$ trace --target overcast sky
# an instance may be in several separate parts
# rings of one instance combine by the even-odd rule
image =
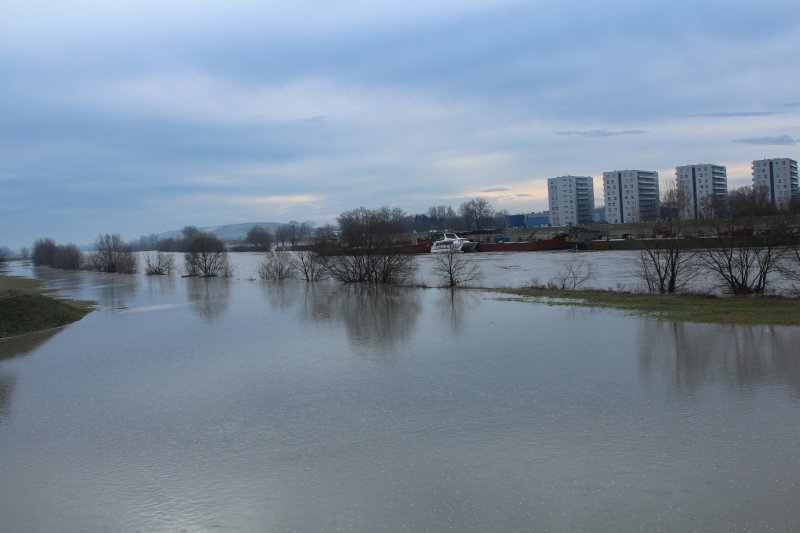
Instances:
[[[676,164],[706,163],[726,164],[731,188],[748,183],[753,158],[800,157],[800,4],[797,0],[725,1],[691,0],[516,1],[438,0],[387,2],[363,0],[269,2],[262,0],[82,1],[0,0],[0,244],[18,249],[42,237],[82,244],[102,233],[121,233],[126,240],[191,224],[202,226],[255,221],[332,221],[345,209],[391,205],[416,214],[443,203],[456,207],[469,197],[484,196],[513,213],[547,209],[546,178],[569,174],[595,176],[595,195],[601,204],[603,171],[629,168],[658,170],[662,178],[673,177]]]

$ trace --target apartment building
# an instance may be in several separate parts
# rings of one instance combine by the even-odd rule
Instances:
[[[797,161],[787,158],[768,159],[756,160],[752,162],[752,170],[753,188],[764,188],[773,206],[779,209],[787,209],[792,197],[800,197],[800,183],[798,179],[798,166]]]
[[[591,224],[594,219],[594,197],[593,178],[589,176],[563,176],[548,179],[549,220],[552,226],[562,226]]]
[[[603,173],[603,180],[606,221],[611,224],[629,223],[659,219],[660,211],[659,186],[658,173],[654,171],[636,170],[618,170]]]
[[[683,218],[691,219],[712,218],[725,210],[728,189],[727,184],[727,172],[725,166],[710,164],[697,164],[676,167],[677,184],[685,201],[681,211]]]

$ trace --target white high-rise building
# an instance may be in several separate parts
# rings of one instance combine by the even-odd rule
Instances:
[[[797,161],[787,158],[768,159],[756,160],[752,162],[753,188],[764,188],[773,206],[779,209],[786,209],[793,197],[800,197],[800,183],[798,179],[798,166]]]
[[[556,226],[591,224],[594,220],[594,199],[593,178],[589,176],[562,176],[548,179],[549,220],[551,225]]]
[[[719,214],[720,210],[724,211],[727,200],[727,175],[725,166],[709,164],[697,164],[676,167],[677,184],[685,203],[681,209],[682,217],[688,219],[712,218]]]
[[[658,173],[654,171],[633,170],[603,172],[603,180],[606,220],[610,224],[629,223],[659,219],[660,209]]]

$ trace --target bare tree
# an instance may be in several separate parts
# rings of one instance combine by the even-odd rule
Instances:
[[[301,223],[292,219],[289,223],[281,225],[276,231],[276,239],[282,243],[285,246],[287,242],[292,246],[294,246],[311,231],[307,223]]]
[[[493,223],[495,228],[506,228],[507,218],[510,214],[508,210],[503,209],[498,211],[494,212],[493,217]]]
[[[765,292],[770,274],[777,270],[787,249],[782,246],[781,229],[777,227],[772,228],[762,235],[754,235],[752,228],[740,227],[734,219],[727,219],[720,228],[719,239],[709,239],[706,246],[698,250],[697,255],[703,267],[715,278],[722,289],[734,295],[753,294],[761,294]]]
[[[768,188],[764,186],[744,186],[728,192],[728,205],[729,213],[737,218],[775,215],[777,211],[770,198]]]
[[[329,224],[325,224],[324,226],[317,227],[314,233],[315,241],[318,244],[332,240],[336,238],[336,229],[333,225]]]
[[[136,257],[131,246],[127,245],[119,234],[105,234],[99,236],[95,243],[95,247],[96,251],[90,256],[90,264],[93,269],[101,272],[130,274],[135,273],[137,268]]]
[[[441,282],[441,287],[453,288],[476,280],[481,277],[481,272],[479,267],[472,257],[451,249],[446,252],[438,254],[434,254],[434,262],[433,273]]]
[[[580,288],[584,283],[594,277],[594,268],[592,264],[580,258],[573,258],[561,263],[561,269],[557,275],[550,280],[548,287],[553,289],[564,290],[570,289],[573,290]]]
[[[260,226],[255,226],[248,231],[246,237],[246,241],[264,251],[268,252],[271,248],[273,240],[273,235],[269,230]]]
[[[34,242],[32,256],[33,264],[36,266],[52,266],[55,261],[55,257],[57,246],[54,240],[49,238],[43,238],[45,239],[40,239]]]
[[[405,229],[405,214],[401,209],[386,207],[379,209],[367,209],[362,207],[342,214],[337,218],[341,229],[341,249],[329,255],[326,261],[327,268],[333,278],[346,283],[356,282],[379,283],[401,283],[413,275],[416,269],[416,262],[413,256],[405,254],[398,244],[403,244],[403,236]]]
[[[276,229],[275,235],[276,243],[280,242],[283,247],[285,247],[287,242],[291,242],[291,227],[287,224],[283,224]]]
[[[55,253],[53,267],[66,270],[77,270],[82,268],[85,263],[84,253],[76,245],[71,243],[64,245],[57,245]]]
[[[682,238],[683,222],[682,216],[688,202],[686,191],[677,186],[676,181],[671,180],[663,188],[662,207],[667,214],[665,230],[659,239],[642,241],[644,248],[639,251],[634,273],[645,285],[650,293],[671,294],[684,289],[698,273],[692,247]]]
[[[228,261],[228,252],[223,242],[213,235],[200,232],[188,246],[184,256],[186,275],[189,276],[212,277],[221,276],[227,277],[231,275],[231,271]]]
[[[191,225],[187,226],[184,226],[181,231],[186,241],[190,242],[194,240],[201,235],[201,231],[198,227]]]
[[[298,269],[297,262],[291,252],[279,251],[267,252],[259,268],[259,275],[261,279],[267,280],[280,281],[288,279],[295,279]]]
[[[297,253],[295,266],[299,275],[307,281],[317,281],[330,277],[326,258],[316,250],[302,250]]]
[[[145,255],[145,271],[146,275],[170,275],[175,266],[174,258],[171,253],[157,252],[154,254],[149,254]]]
[[[461,229],[462,225],[459,216],[451,206],[440,205],[438,206],[429,207],[427,214],[429,220],[435,229],[444,230],[446,229],[455,230]]]
[[[709,194],[700,201],[699,210],[700,218],[712,220],[721,219],[727,216],[728,212],[727,197],[715,194]]]
[[[300,224],[299,241],[302,241],[312,236],[314,228],[314,221],[306,221]]]
[[[35,266],[46,266],[60,269],[73,270],[82,268],[85,262],[84,254],[80,250],[75,244],[57,245],[53,239],[41,239],[34,242],[33,253],[33,261]]]
[[[481,197],[477,197],[463,203],[459,208],[460,213],[464,220],[467,228],[473,228],[479,230],[483,228],[493,220],[494,210],[488,199]]]
[[[791,292],[795,295],[800,297],[800,244],[795,244],[794,246],[787,248],[783,261],[778,267],[780,271],[792,284]]]

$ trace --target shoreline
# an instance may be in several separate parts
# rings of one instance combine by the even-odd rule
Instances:
[[[49,295],[50,291],[44,290],[42,281],[23,277],[0,275],[0,339],[12,338],[31,333],[40,332],[62,327],[80,320],[94,309],[92,302],[55,298]]]
[[[496,293],[507,294],[506,300],[528,301],[550,305],[566,305],[593,308],[607,308],[674,321],[739,325],[800,326],[800,298],[772,295],[732,296],[718,296],[702,294],[679,294],[667,295],[591,289],[564,290],[541,288],[496,289]]]

